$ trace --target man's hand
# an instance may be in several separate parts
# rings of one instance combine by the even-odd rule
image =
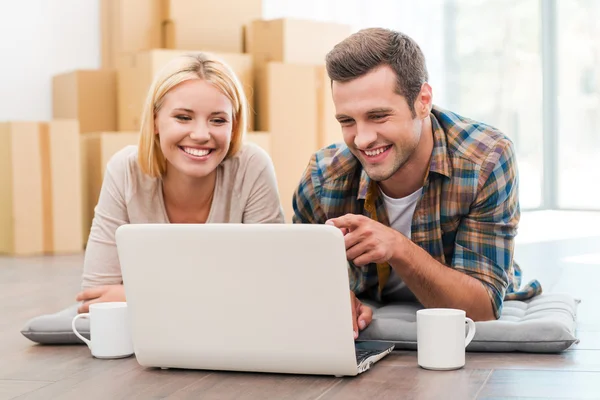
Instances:
[[[372,319],[372,309],[364,304],[359,300],[355,296],[354,292],[350,291],[351,300],[352,316],[353,325],[354,333],[354,338],[357,339],[358,337],[359,330],[363,330],[371,323]]]
[[[126,301],[124,288],[122,284],[116,285],[109,285],[85,289],[77,295],[76,300],[83,302],[78,309],[79,314],[80,313],[88,312],[90,304],[106,302],[117,302]]]
[[[346,215],[328,220],[325,224],[330,224],[335,226],[341,230],[345,237],[347,259],[351,261],[358,266],[362,266],[372,263],[382,263],[387,262],[391,259],[398,247],[401,234],[393,229],[362,215],[346,214]]]

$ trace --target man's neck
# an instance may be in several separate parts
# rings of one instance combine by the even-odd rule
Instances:
[[[421,131],[421,136],[418,144],[415,150],[408,160],[399,168],[393,176],[386,180],[379,182],[379,186],[386,195],[392,198],[402,198],[407,196],[422,188],[429,168],[433,149],[433,132],[430,116],[424,119]]]

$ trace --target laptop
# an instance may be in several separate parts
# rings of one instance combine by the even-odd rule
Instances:
[[[130,316],[133,343],[138,364],[148,367],[344,376],[355,376],[365,371],[393,350],[394,344],[385,342],[354,340],[348,275],[344,239],[339,229],[328,225],[312,224],[126,224],[116,230],[117,249]]]

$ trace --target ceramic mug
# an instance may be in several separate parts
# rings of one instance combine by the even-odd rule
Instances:
[[[106,302],[104,303],[95,303],[90,305],[88,313],[82,313],[75,316],[72,321],[72,329],[76,336],[86,343],[94,357],[104,359],[122,358],[131,356],[134,352],[128,315],[127,302]],[[82,336],[77,330],[75,324],[79,318],[89,318],[90,322],[90,341]]]
[[[423,368],[434,370],[452,370],[462,368],[465,364],[465,357],[466,347],[474,337],[476,330],[475,322],[467,317],[465,311],[457,309],[434,308],[417,310],[417,349],[418,365]],[[465,338],[465,323],[469,327]]]

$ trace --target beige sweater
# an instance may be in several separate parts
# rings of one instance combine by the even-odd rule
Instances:
[[[86,249],[82,282],[83,288],[122,283],[121,271],[115,241],[115,231],[120,225],[130,223],[169,223],[164,204],[161,179],[147,176],[140,169],[137,162],[137,146],[128,146],[113,156],[107,166]],[[246,143],[234,157],[226,160],[218,167],[215,191],[207,223],[284,223],[284,217],[278,194],[274,169],[270,158],[264,150],[252,143]]]

